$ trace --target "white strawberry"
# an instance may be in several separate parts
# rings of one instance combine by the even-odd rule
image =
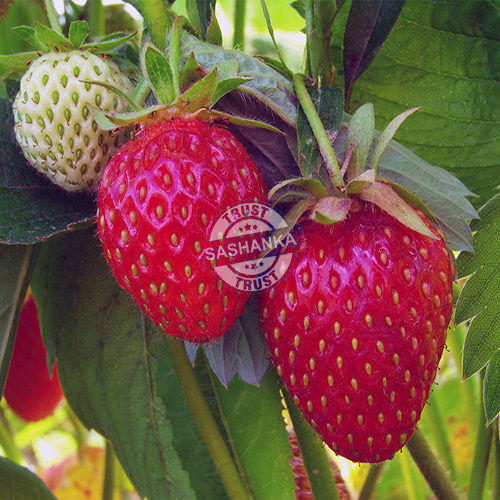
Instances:
[[[130,94],[131,84],[114,63],[88,51],[76,50],[68,52],[48,52],[33,62],[22,78],[19,91],[13,105],[16,137],[29,163],[48,177],[51,181],[69,191],[93,191],[97,189],[102,172],[109,159],[121,144],[123,136],[101,129],[93,118],[91,106],[113,113],[126,111],[127,101],[113,91],[100,85],[87,83],[90,81],[99,81],[113,86]]]

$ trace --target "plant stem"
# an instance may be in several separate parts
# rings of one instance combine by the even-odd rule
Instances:
[[[221,434],[202,391],[195,373],[185,351],[183,343],[166,335],[165,340],[174,369],[193,417],[197,425],[206,447],[213,461],[228,495],[232,499],[245,500],[251,498],[245,487],[231,455]]]
[[[91,0],[89,7],[90,7],[89,14],[89,23],[90,37],[93,39],[103,36],[105,33],[105,23],[104,8],[101,0]]]
[[[438,499],[454,500],[458,500],[459,496],[441,465],[429,446],[422,433],[417,429],[408,443],[407,446],[415,462],[419,468],[422,474]]]
[[[493,489],[493,496],[492,498],[496,499],[500,498],[500,438],[498,430],[498,425],[493,437],[494,441],[494,456],[493,454],[494,459],[492,464],[493,470],[493,482],[494,480]]]
[[[287,405],[288,410],[297,439],[298,444],[302,455],[303,461],[311,487],[313,498],[320,499],[338,500],[338,493],[336,485],[325,450],[317,435],[311,426],[307,422],[298,408],[291,399],[287,391],[283,387],[283,392]]]
[[[115,456],[113,448],[111,443],[106,439],[105,454],[105,464],[103,485],[102,496],[102,500],[113,500],[114,489],[115,485]]]
[[[406,492],[408,500],[417,500],[417,488],[413,474],[411,468],[411,462],[409,458],[408,450],[403,449],[402,452],[398,455],[402,471]]]
[[[486,428],[486,418],[483,405],[483,383],[485,370],[483,369],[480,375],[480,400],[477,430],[476,437],[476,443],[471,471],[468,493],[468,500],[476,500],[482,498],[484,488],[486,472],[493,433],[492,426]]]
[[[303,75],[296,73],[293,77],[293,82],[297,97],[313,131],[326,165],[329,177],[334,187],[344,186],[344,182],[341,173],[332,144],[328,136],[305,86]]]
[[[155,0],[136,0],[134,3],[143,17],[145,25],[150,33],[153,43],[163,51],[166,47],[166,37],[167,29],[170,24],[170,20],[164,6],[164,2]]]
[[[14,441],[10,433],[1,419],[0,421],[0,445],[4,452],[6,457],[12,461],[18,464],[22,464],[23,459],[21,454]]]
[[[180,40],[182,28],[186,19],[181,16],[177,16],[175,20],[172,27],[169,50],[169,61],[172,73],[172,79],[176,99],[180,94],[179,74],[180,44]]]
[[[369,470],[359,495],[358,500],[369,500],[373,493],[375,485],[380,474],[385,464],[386,463],[378,463],[372,465]]]
[[[60,34],[62,34],[62,30],[58,17],[58,15],[54,7],[52,0],[44,0],[45,6],[47,12],[47,16],[49,21],[50,27],[55,31]]]
[[[87,430],[86,429],[68,404],[66,406],[68,418],[73,428],[78,449],[78,454],[82,459],[82,447],[85,442],[87,434]]]
[[[235,0],[234,5],[234,22],[233,47],[239,49],[243,51],[245,44],[245,26],[246,4],[246,0]]]
[[[456,469],[447,434],[445,427],[439,408],[438,400],[432,392],[429,398],[429,404],[426,408],[427,417],[426,422],[428,425],[440,456],[445,462],[450,471],[450,477],[452,481],[456,481]]]

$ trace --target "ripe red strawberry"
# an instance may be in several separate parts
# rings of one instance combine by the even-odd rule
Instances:
[[[128,143],[115,154],[105,169],[98,196],[98,230],[106,258],[119,284],[130,293],[144,312],[169,334],[196,342],[207,342],[220,336],[231,326],[242,310],[249,295],[231,287],[218,278],[211,263],[204,254],[213,225],[226,209],[245,201],[266,199],[265,187],[261,174],[243,147],[227,129],[194,119],[188,121],[176,118],[158,123],[143,130],[135,140]]]
[[[410,229],[371,203],[359,200],[346,219],[328,227],[311,221],[302,224],[302,232],[296,234],[299,250],[285,276],[261,297],[261,314],[265,335],[276,369],[299,408],[327,445],[340,455],[357,462],[378,462],[391,458],[410,438],[428,398],[445,342],[445,333],[452,311],[452,265],[442,238],[432,239]],[[429,222],[421,215],[429,228]]]
[[[4,395],[9,406],[18,416],[27,421],[34,422],[42,419],[52,414],[63,397],[57,369],[57,363],[54,364],[51,375],[49,375],[46,350],[42,338],[39,324],[37,306],[32,296],[23,306],[21,310],[12,358],[5,386]]]

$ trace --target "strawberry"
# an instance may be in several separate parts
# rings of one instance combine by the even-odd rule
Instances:
[[[51,181],[69,191],[95,191],[105,165],[122,141],[123,134],[116,135],[99,127],[94,119],[90,106],[94,106],[102,110],[115,112],[126,111],[127,101],[111,90],[102,86],[88,83],[95,80],[116,87],[124,92],[130,92],[130,83],[119,71],[117,65],[86,50],[73,50],[68,52],[50,52],[41,56],[31,64],[21,80],[20,88],[13,105],[16,138],[28,162],[39,171],[44,173]]]
[[[218,278],[204,251],[214,223],[225,210],[244,201],[265,200],[265,187],[261,174],[243,147],[227,129],[196,119],[175,118],[160,121],[144,128],[135,139],[122,147],[113,157],[106,167],[98,193],[98,233],[108,262],[120,286],[127,290],[146,314],[169,334],[196,342],[207,342],[220,336],[230,327],[242,310],[249,295],[231,287]]]
[[[405,445],[414,431],[436,375],[452,310],[452,264],[443,240],[421,212],[420,217],[436,237],[432,238],[413,230],[370,202],[354,199],[349,215],[340,222],[324,225],[311,221],[303,222],[296,236],[299,250],[285,276],[261,296],[261,317],[266,339],[277,371],[295,402],[326,444],[338,454],[356,462],[379,462],[390,458]]]
[[[33,422],[40,420],[52,414],[63,397],[57,369],[57,362],[53,367],[50,376],[48,371],[47,356],[40,329],[37,307],[32,296],[25,303],[21,309],[12,358],[7,377],[4,393],[5,398],[10,408],[20,417],[26,421]]]

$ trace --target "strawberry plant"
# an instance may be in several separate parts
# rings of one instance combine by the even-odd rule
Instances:
[[[496,498],[500,497],[498,266],[498,61],[500,15],[495,2],[336,0],[261,1],[253,0],[132,0],[108,7],[100,1],[13,0],[0,4],[0,170],[0,257],[1,261],[0,374],[0,492],[1,498],[59,498],[82,492],[89,497],[190,498]],[[17,353],[26,321],[23,303],[29,293],[33,325],[35,300],[49,373],[57,368],[65,401],[33,424],[37,401],[52,410],[56,398],[45,393],[27,355],[35,353],[34,339],[19,359]],[[57,462],[46,460],[47,443],[57,443]],[[30,412],[16,416],[15,401],[23,401]]]

